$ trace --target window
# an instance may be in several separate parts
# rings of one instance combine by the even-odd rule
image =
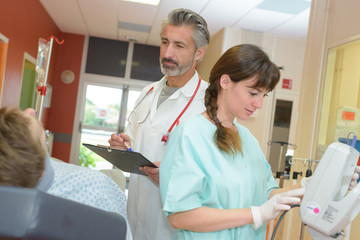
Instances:
[[[154,82],[159,80],[164,76],[161,72],[159,61],[160,51],[159,47],[152,46],[139,44],[134,44],[134,49],[132,65],[131,70],[131,79],[145,80]]]
[[[321,110],[318,141],[316,159],[320,159],[328,146],[333,142],[338,141],[346,143],[348,137],[352,138],[356,134],[359,140],[360,127],[360,67],[360,40],[356,40],[333,48],[329,50],[328,54],[323,96]],[[358,139],[357,150],[360,151],[360,146]]]
[[[125,78],[125,71],[128,49],[129,43],[127,42],[113,40],[94,37],[89,37],[89,43],[88,52],[85,72],[88,73]]]

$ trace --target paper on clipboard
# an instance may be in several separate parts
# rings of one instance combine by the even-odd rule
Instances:
[[[83,145],[115,166],[123,171],[137,174],[146,175],[146,174],[139,170],[139,167],[148,166],[157,168],[157,166],[147,159],[141,153],[137,152],[133,152],[125,150],[116,149],[105,146],[94,145],[85,143]]]

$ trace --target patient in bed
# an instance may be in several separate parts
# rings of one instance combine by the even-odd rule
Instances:
[[[32,188],[36,188],[47,193],[75,201],[107,211],[115,212],[122,215],[127,221],[126,206],[126,195],[112,179],[106,175],[98,171],[52,159],[47,152],[45,132],[41,124],[35,117],[35,112],[32,108],[24,111],[14,108],[0,108],[0,186],[14,186]],[[127,239],[131,239],[131,234],[128,230]]]

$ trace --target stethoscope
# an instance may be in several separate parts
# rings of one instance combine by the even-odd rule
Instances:
[[[169,135],[172,130],[174,127],[179,121],[179,120],[184,113],[187,109],[193,100],[199,88],[201,83],[201,78],[199,74],[199,79],[198,84],[192,96],[187,104],[175,120],[170,127],[165,135],[162,136],[161,141],[162,142],[166,143],[168,141]],[[144,96],[136,105],[132,111],[129,115],[128,119],[130,119],[130,117],[141,103],[154,89],[154,87],[151,87]],[[143,121],[138,121],[138,124],[142,124],[147,118],[150,112],[151,111],[149,111]]]
[[[127,121],[129,121],[129,120],[134,113],[137,108],[143,101],[154,89],[154,87],[151,87],[141,100],[137,103],[129,115]],[[136,122],[139,124],[142,124],[147,118],[150,112],[151,111],[148,111],[146,116],[145,116],[144,120]]]

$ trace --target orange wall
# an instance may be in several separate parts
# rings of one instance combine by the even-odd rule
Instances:
[[[38,42],[39,38],[43,38],[47,39],[52,36],[65,41],[61,46],[54,41],[50,62],[50,65],[47,82],[53,86],[52,99],[50,109],[44,109],[42,121],[45,128],[55,133],[55,136],[52,156],[56,157],[65,161],[69,161],[71,141],[63,142],[56,140],[56,133],[65,134],[71,138],[72,133],[79,78],[84,36],[77,35],[61,32],[38,0],[0,0],[0,32],[9,39],[2,98],[1,107],[5,106],[10,107],[18,107],[20,98],[22,72],[24,57],[24,53],[26,52],[36,59],[37,58]],[[67,85],[61,82],[60,75],[64,69],[71,69],[75,74],[75,81],[71,84]]]
[[[70,139],[72,134],[76,107],[77,96],[81,66],[81,62],[84,40],[84,36],[66,33],[61,33],[60,38],[65,43],[57,46],[57,55],[53,80],[53,89],[51,105],[48,111],[48,120],[46,126],[48,129],[56,134],[59,133],[68,136]],[[53,156],[62,160],[69,162],[71,142],[57,141],[60,139],[55,136],[52,153]],[[61,72],[67,69],[73,71],[75,75],[75,80],[70,84],[66,84],[61,81]]]
[[[1,106],[18,107],[20,98],[22,72],[24,57],[24,52],[26,52],[35,58],[37,57],[38,42],[39,38],[49,38],[51,35],[58,36],[60,32],[58,28],[38,0],[29,0],[25,1],[21,0],[11,0],[1,4],[0,11],[0,32],[9,39],[6,67],[5,70],[4,86]],[[51,72],[49,72],[49,76],[51,76]]]
[[[5,65],[7,53],[7,50],[8,44],[4,42],[0,42],[0,104],[1,102],[1,97],[3,82],[4,75],[5,69]]]

